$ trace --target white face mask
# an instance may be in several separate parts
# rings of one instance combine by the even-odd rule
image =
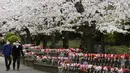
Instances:
[[[14,45],[16,45],[15,41],[13,44]]]
[[[7,42],[7,44],[10,44],[10,42]]]
[[[17,46],[19,46],[19,43],[16,43]]]
[[[17,41],[16,46],[18,49],[19,44]]]

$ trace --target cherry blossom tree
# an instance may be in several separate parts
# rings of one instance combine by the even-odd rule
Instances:
[[[123,20],[127,18],[129,18],[129,0],[112,0],[114,1],[108,0],[96,0],[98,1],[90,0],[54,0],[56,1],[50,0],[27,0],[29,1],[23,0],[4,0],[6,1],[1,1],[1,15],[4,15],[0,18],[3,20],[4,19],[8,19],[9,24],[13,27],[11,28],[16,27],[18,31],[19,30],[22,29],[19,27],[28,26],[32,26],[31,28],[34,28],[32,32],[30,28],[30,30],[31,32],[35,34],[37,32],[43,32],[43,30],[41,31],[39,31],[35,28],[38,26],[43,26],[45,29],[45,21],[47,21],[48,25],[46,26],[50,27],[54,27],[53,24],[57,25],[59,21],[61,21],[63,25],[57,27],[58,26],[54,26],[57,28],[53,28],[45,31],[45,32],[48,31],[48,32],[53,31],[53,30],[58,28],[59,27],[60,33],[62,30],[73,31],[75,30],[70,30],[70,28],[63,29],[66,27],[70,27],[75,25],[81,25],[83,22],[88,21],[89,24],[87,25],[91,26],[91,21],[96,21],[96,23],[97,29],[102,30],[100,31],[107,30],[107,32],[115,31],[122,32],[127,32],[120,29],[116,26],[120,25],[121,20]],[[82,11],[81,12],[81,7],[84,10]],[[73,25],[71,23],[73,20]],[[62,27],[64,28],[61,28]],[[110,29],[107,29],[108,28]]]
[[[121,21],[129,18],[130,17],[129,12],[130,14],[130,1],[128,0],[4,0],[0,0],[0,13],[2,17],[0,17],[0,21],[3,22],[3,21],[7,21],[6,25],[1,23],[1,31],[6,32],[13,29],[13,30],[18,31],[25,30],[25,29],[29,31],[30,35],[44,34],[45,35],[51,35],[55,32],[61,33],[64,31],[69,31],[76,32],[77,29],[80,29],[81,25],[82,27],[87,26],[82,31],[78,31],[80,34],[85,35],[84,37],[87,35],[92,33],[94,31],[91,29],[98,30],[103,33],[105,31],[109,33],[113,32],[117,31],[116,32],[126,33],[129,31],[122,29]],[[75,27],[77,28],[72,28]],[[89,31],[92,30],[91,32]],[[89,42],[92,40],[88,41]]]

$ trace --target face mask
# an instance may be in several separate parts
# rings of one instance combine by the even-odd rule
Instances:
[[[19,43],[15,43],[18,45],[19,45]]]
[[[17,42],[16,45],[17,49],[19,45]]]
[[[15,41],[13,44],[14,45],[16,45]]]
[[[10,44],[10,42],[7,42],[7,44]]]

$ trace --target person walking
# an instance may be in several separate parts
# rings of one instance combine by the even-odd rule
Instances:
[[[12,53],[13,61],[13,70],[15,70],[15,64],[17,61],[17,69],[19,72],[20,62],[21,53],[23,57],[24,55],[23,50],[21,49],[23,49],[21,44],[17,41],[17,43],[16,41],[13,45]]]
[[[7,43],[3,46],[2,53],[4,55],[5,61],[6,71],[10,70],[11,60],[12,51],[12,47],[9,41],[7,41]]]

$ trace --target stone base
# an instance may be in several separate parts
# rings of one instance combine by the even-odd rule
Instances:
[[[49,65],[44,65],[40,63],[34,63],[33,68],[39,70],[46,72],[53,73],[58,73],[58,67]]]
[[[25,57],[21,57],[20,60],[21,64],[24,64],[25,66]]]
[[[31,67],[33,67],[34,61],[35,60],[25,60],[24,65]]]

